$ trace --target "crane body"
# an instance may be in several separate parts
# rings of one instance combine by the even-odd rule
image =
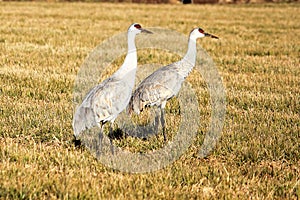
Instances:
[[[105,80],[91,89],[87,94],[79,107],[76,109],[73,120],[73,124],[74,136],[77,138],[80,134],[86,130],[96,126],[102,128],[99,134],[99,138],[103,138],[103,125],[108,122],[111,124],[110,129],[110,133],[112,130],[112,126],[115,120],[120,113],[125,109],[129,102],[134,85],[135,81],[135,77],[137,65],[137,55],[135,43],[135,36],[141,32],[152,33],[152,32],[142,28],[140,24],[134,23],[129,27],[127,36],[128,38],[128,51],[124,61],[122,65],[115,73]],[[99,145],[101,147],[101,139]]]
[[[157,130],[159,122],[160,121],[163,128],[163,133],[164,139],[166,142],[165,127],[165,110],[166,102],[173,97],[179,93],[182,84],[186,78],[192,70],[195,65],[196,59],[196,44],[197,39],[202,37],[206,37],[219,38],[215,36],[204,32],[201,28],[197,28],[191,31],[188,42],[188,49],[184,57],[180,61],[170,64],[159,69],[154,72],[142,81],[134,92],[130,100],[128,107],[129,115],[133,112],[139,114],[145,107],[149,107],[156,106],[160,109],[160,113],[156,113],[155,124]]]

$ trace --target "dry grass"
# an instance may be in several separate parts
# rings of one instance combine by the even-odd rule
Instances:
[[[0,199],[97,199],[218,199],[222,198],[233,199],[300,199],[300,154],[299,150],[300,138],[300,86],[300,47],[299,4],[225,5],[158,5],[71,3],[32,3],[0,2],[0,147],[1,151],[0,158]],[[145,174],[127,174],[108,169],[94,159],[86,149],[74,147],[71,124],[73,111],[72,104],[73,83],[80,66],[90,51],[104,40],[112,35],[125,31],[130,23],[136,21],[147,27],[164,27],[176,30],[187,35],[192,27],[199,26],[221,37],[220,41],[201,40],[201,44],[213,58],[223,78],[227,93],[227,115],[222,137],[213,153],[205,159],[199,159],[195,157],[204,136],[199,136],[187,153],[173,164],[157,172]],[[204,121],[200,131],[204,134],[209,120],[205,117],[209,116],[208,97],[203,89],[199,94],[201,113]],[[194,84],[206,85],[194,75],[188,79]],[[150,58],[141,56],[138,61],[142,63]]]

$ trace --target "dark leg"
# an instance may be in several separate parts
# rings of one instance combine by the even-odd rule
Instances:
[[[101,122],[100,124],[100,131],[98,135],[98,140],[99,138],[98,144],[96,146],[96,154],[97,158],[100,157],[102,151],[102,147],[103,133],[103,126],[104,126]]]
[[[165,128],[166,130],[165,125],[165,111],[163,107],[160,107],[161,113],[161,123],[163,131],[164,141],[168,140],[167,139],[166,136],[166,132]]]
[[[109,131],[110,137],[109,136],[110,141],[110,145],[111,153],[114,154],[114,148],[112,139],[113,135],[113,123],[110,123],[110,127]]]
[[[154,124],[155,122],[154,127],[154,133],[157,134],[158,132],[159,125],[160,119],[161,115],[160,117],[160,112],[159,108],[156,108],[155,106],[155,119]]]

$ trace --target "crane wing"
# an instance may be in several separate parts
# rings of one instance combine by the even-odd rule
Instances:
[[[125,109],[130,99],[132,88],[124,81],[114,78],[109,78],[104,81],[100,84],[91,89],[89,93],[86,96],[82,103],[77,109],[74,116],[73,123],[74,135],[77,136],[83,131],[99,125],[100,122],[104,123],[108,121],[113,121],[118,115],[121,112]]]
[[[182,82],[184,81],[184,77],[178,73],[178,72],[172,65],[168,65],[156,71],[149,76],[140,83],[138,87],[133,94],[130,101],[129,106],[129,112],[131,113],[132,110],[138,113],[146,106],[160,105],[164,102],[176,95],[179,91],[181,87]]]

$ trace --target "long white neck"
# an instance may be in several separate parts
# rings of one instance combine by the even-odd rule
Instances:
[[[196,61],[197,48],[196,45],[196,38],[190,37],[188,43],[188,47],[186,55],[185,55],[181,61],[182,62],[182,66],[180,70],[183,76],[186,77],[191,71],[195,65]]]
[[[192,38],[189,38],[188,45],[187,53],[186,54],[183,59],[184,60],[187,62],[188,62],[193,66],[195,66],[196,58],[197,49],[196,48],[196,39]]]
[[[135,38],[136,34],[129,32],[128,35],[128,51],[123,64],[122,65],[115,73],[114,76],[121,79],[121,78],[125,78],[125,76],[129,78],[128,76],[133,77],[133,82],[134,84],[134,80],[137,66],[137,53],[135,43]],[[128,81],[130,81],[129,79]]]

